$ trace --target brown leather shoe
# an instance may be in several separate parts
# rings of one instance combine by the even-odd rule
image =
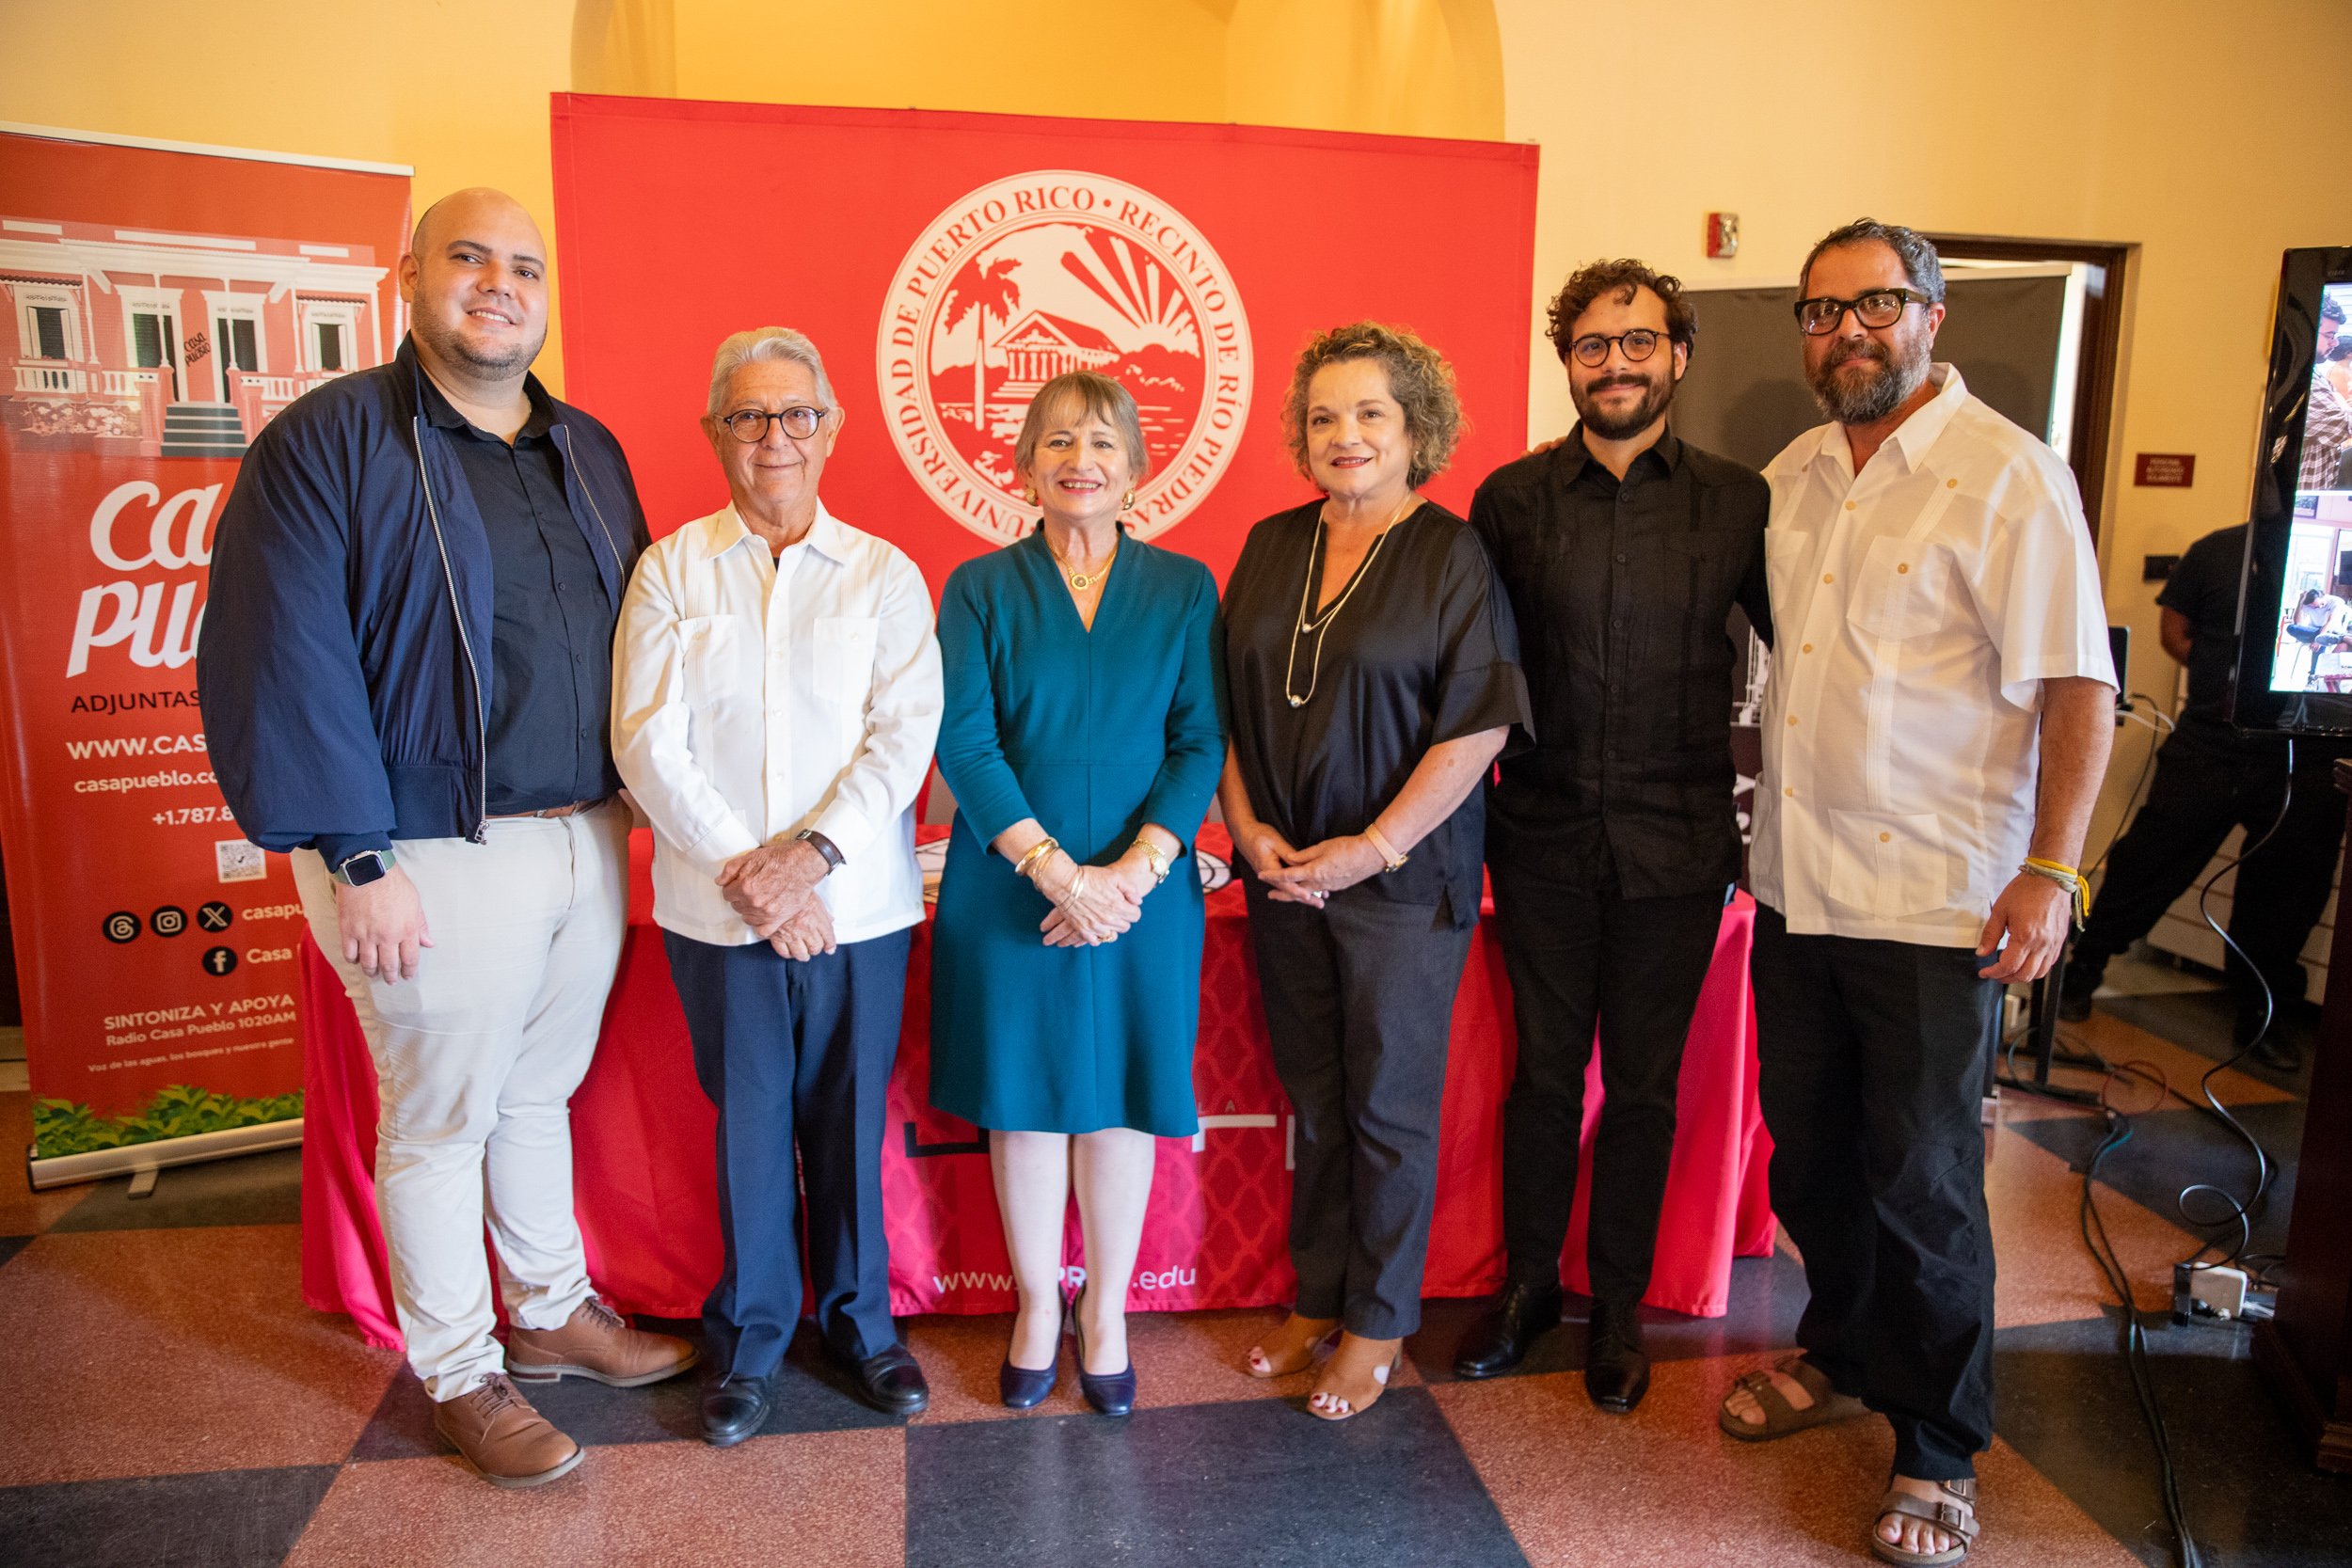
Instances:
[[[502,1488],[527,1488],[554,1481],[579,1465],[585,1449],[541,1417],[503,1375],[493,1375],[469,1393],[434,1404],[434,1425],[487,1482]]]
[[[663,1380],[693,1366],[698,1354],[684,1339],[635,1329],[601,1301],[593,1296],[580,1306],[562,1327],[537,1331],[516,1323],[510,1327],[504,1362],[509,1374],[518,1382],[553,1382],[564,1376],[585,1377],[615,1387],[633,1387]]]

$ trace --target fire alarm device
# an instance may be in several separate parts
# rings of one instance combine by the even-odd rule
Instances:
[[[1724,259],[1736,257],[1739,247],[1739,214],[1728,212],[1709,212],[1706,220],[1706,255],[1711,259]]]

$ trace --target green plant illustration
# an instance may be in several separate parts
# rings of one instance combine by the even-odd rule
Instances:
[[[39,1099],[34,1103],[35,1152],[42,1160],[301,1117],[304,1095],[300,1089],[267,1098],[241,1098],[218,1094],[192,1085],[173,1085],[158,1090],[137,1112],[120,1118],[98,1116],[89,1105],[62,1099]]]

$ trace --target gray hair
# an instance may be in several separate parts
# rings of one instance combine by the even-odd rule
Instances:
[[[1946,284],[1937,250],[1927,238],[1910,228],[1887,224],[1864,216],[1833,230],[1814,245],[1801,269],[1799,293],[1808,292],[1810,268],[1824,252],[1834,248],[1875,242],[1887,245],[1899,258],[1911,287],[1932,301],[1941,302],[1946,298]]]
[[[756,362],[787,362],[802,365],[813,374],[820,397],[829,409],[838,407],[819,351],[804,334],[787,327],[771,326],[734,333],[720,344],[714,356],[707,414],[719,417],[732,376],[746,364]]]

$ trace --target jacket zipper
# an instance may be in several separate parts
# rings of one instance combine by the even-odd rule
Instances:
[[[476,703],[478,754],[478,816],[469,841],[479,844],[486,843],[486,717],[477,665],[466,627],[464,610],[457,592],[423,454],[423,417],[411,416],[420,476],[448,586],[460,641],[467,659]]]
[[[623,578],[625,588],[628,566],[593,495],[593,491],[570,450],[567,431],[559,423],[553,427],[568,467],[577,479],[613,556],[617,573]]]

